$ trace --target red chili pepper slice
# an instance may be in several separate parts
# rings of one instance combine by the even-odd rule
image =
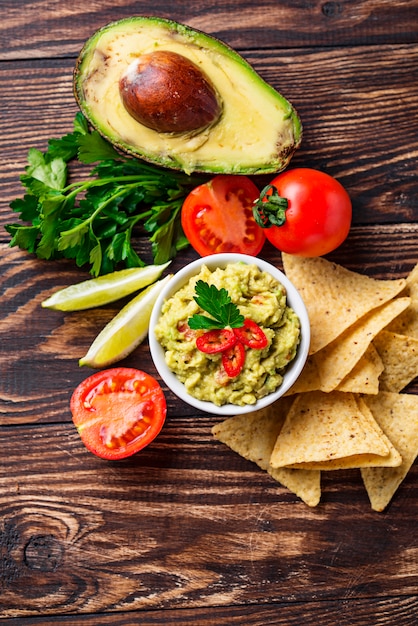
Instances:
[[[196,339],[196,345],[199,350],[205,353],[210,354],[222,352],[232,347],[237,342],[237,338],[233,331],[229,329],[214,329],[204,333]]]
[[[268,339],[264,332],[261,328],[257,323],[250,319],[245,319],[243,326],[238,328],[234,328],[234,332],[237,338],[245,345],[251,348],[256,349],[261,349],[265,348],[268,344]]]
[[[245,349],[243,344],[238,340],[233,346],[222,352],[222,363],[226,373],[227,373],[228,377],[233,378],[239,375],[244,365],[245,359]]]

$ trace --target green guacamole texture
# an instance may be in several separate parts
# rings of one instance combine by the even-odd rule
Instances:
[[[211,272],[204,264],[199,274],[192,277],[189,282],[164,303],[161,316],[154,330],[157,339],[164,349],[166,363],[184,385],[190,395],[200,400],[211,402],[218,406],[230,403],[242,406],[255,404],[258,400],[275,391],[282,383],[284,373],[296,354],[300,339],[300,322],[294,311],[288,304],[285,287],[268,273],[260,270],[256,264],[232,263],[223,268],[218,268]],[[228,377],[223,368],[220,354],[206,354],[196,348],[196,338],[201,331],[190,330],[187,320],[195,313],[205,314],[195,301],[195,286],[198,280],[226,289],[243,316],[254,321],[262,328],[268,339],[268,345],[262,350],[247,348],[244,366],[239,375],[233,378]]]

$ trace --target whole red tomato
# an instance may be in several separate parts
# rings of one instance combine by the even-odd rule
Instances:
[[[186,198],[183,204],[181,216],[181,221],[184,232],[191,245],[201,256],[205,256],[216,253],[230,252],[247,254],[255,256],[259,253],[265,241],[265,232],[256,222],[253,215],[253,203],[259,196],[259,190],[253,182],[248,177],[237,175],[218,175],[209,181],[195,188]]]
[[[337,248],[346,238],[350,230],[352,215],[352,205],[348,193],[338,181],[326,173],[308,168],[297,168],[280,173],[261,194],[255,208],[255,216],[258,222],[264,226],[267,239],[282,252],[309,257],[322,256]]]

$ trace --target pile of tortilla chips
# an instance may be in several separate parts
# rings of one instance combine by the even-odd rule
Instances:
[[[298,289],[305,303],[311,323],[311,343],[310,354],[301,376],[286,396],[263,410],[232,417],[213,427],[213,435],[245,458],[254,462],[310,506],[316,506],[321,500],[321,471],[359,468],[373,510],[384,511],[418,455],[418,395],[400,392],[418,375],[418,264],[404,280],[377,280],[346,269],[323,258],[305,258],[282,254],[285,273]]]

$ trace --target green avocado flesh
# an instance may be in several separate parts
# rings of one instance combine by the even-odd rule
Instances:
[[[92,125],[110,142],[123,151],[150,162],[169,168],[187,172],[245,174],[273,173],[285,168],[301,141],[302,127],[299,117],[290,103],[260,77],[250,65],[236,52],[215,38],[185,25],[158,17],[132,17],[109,24],[96,32],[85,44],[78,58],[74,73],[74,93],[81,110]],[[220,102],[220,114],[212,123],[193,132],[162,132],[144,125],[129,113],[121,96],[119,81],[136,59],[158,51],[167,51],[181,55],[196,65],[215,90]],[[164,93],[161,92],[161,106],[164,107]]]

